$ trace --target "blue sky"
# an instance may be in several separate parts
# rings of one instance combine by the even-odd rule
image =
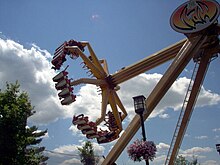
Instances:
[[[0,89],[4,88],[6,81],[13,82],[19,80],[22,89],[29,93],[32,104],[37,112],[29,121],[29,125],[36,124],[41,130],[48,129],[48,134],[41,143],[48,149],[45,153],[51,156],[47,164],[52,165],[60,164],[65,165],[72,163],[79,164],[79,159],[76,147],[81,145],[87,139],[71,124],[72,116],[83,112],[94,120],[100,115],[100,96],[94,93],[96,87],[88,85],[77,88],[77,101],[69,106],[60,106],[52,78],[56,73],[51,68],[50,61],[55,49],[66,40],[74,39],[80,41],[89,41],[99,59],[107,59],[110,73],[113,73],[125,66],[130,65],[186,37],[172,30],[169,24],[169,18],[174,10],[185,1],[177,1],[141,0],[135,1],[109,0],[105,1],[95,0],[91,1],[81,0],[50,0],[46,1],[24,0],[20,1],[6,0],[0,0]],[[191,160],[193,155],[198,157],[200,164],[220,165],[220,159],[214,145],[220,142],[220,127],[219,123],[220,109],[219,66],[220,62],[218,58],[211,63],[204,83],[181,148],[180,153]],[[157,145],[158,150],[156,159],[151,164],[158,165],[163,164],[170,144],[188,83],[193,69],[193,62],[191,62],[180,76],[145,124],[147,133],[147,139],[154,141]],[[123,125],[125,129],[134,114],[132,96],[143,94],[147,96],[166,70],[170,63],[168,62],[120,85],[121,89],[118,93],[129,114]],[[71,65],[68,70],[73,78],[81,77],[85,75],[80,65],[80,59],[74,61],[68,60]],[[94,140],[94,146],[97,155],[107,155],[114,143],[100,145]],[[116,162],[120,164],[134,164],[129,158],[125,150]],[[132,141],[141,137],[141,132],[138,132]]]

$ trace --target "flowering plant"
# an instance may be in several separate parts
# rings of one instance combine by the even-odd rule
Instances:
[[[153,141],[147,141],[139,140],[137,139],[136,141],[127,148],[127,152],[128,152],[130,158],[134,161],[140,161],[144,159],[145,160],[150,160],[152,161],[156,156],[156,150],[157,152],[156,146]]]

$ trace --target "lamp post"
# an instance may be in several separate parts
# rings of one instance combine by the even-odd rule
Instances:
[[[133,96],[134,102],[135,111],[140,117],[141,121],[142,131],[143,141],[146,141],[146,136],[144,124],[143,113],[146,109],[146,104],[145,102],[146,98],[142,95],[134,97]],[[149,165],[149,160],[144,160],[146,161],[146,165]]]

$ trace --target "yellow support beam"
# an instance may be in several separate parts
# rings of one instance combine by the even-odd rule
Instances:
[[[119,84],[132,78],[151,69],[164,63],[174,58],[176,58],[175,57],[183,45],[186,41],[186,39],[184,39],[172,45],[145,58],[134,64],[124,68],[117,72],[113,74],[112,75],[113,82],[116,84]]]
[[[189,97],[189,101],[186,106],[186,107],[178,133],[176,139],[174,146],[172,150],[172,153],[169,160],[169,165],[174,165],[175,161],[177,155],[181,144],[190,119],[192,113],[194,108],[195,103],[197,99],[198,93],[199,95],[200,88],[202,84],[209,65],[210,59],[211,58],[213,54],[207,53],[209,54],[204,54],[201,58],[201,59],[197,74],[193,85],[191,93]]]
[[[91,71],[96,78],[100,79],[104,79],[106,77],[105,73],[104,75],[101,69],[100,71],[100,68],[95,65],[80,49],[76,46],[68,46],[66,47],[72,54],[76,54],[78,55],[82,58],[86,65]]]
[[[80,84],[92,84],[100,86],[107,86],[107,84],[105,80],[99,79],[95,79],[85,78],[81,78],[73,81],[71,81],[70,85],[72,86],[76,86]]]
[[[114,95],[114,94],[113,90],[110,90],[109,101],[109,103],[112,109],[112,112],[115,118],[117,125],[118,126],[120,131],[122,130],[122,124],[120,116],[118,110],[116,102]]]
[[[97,68],[98,66],[99,71],[104,75],[106,76],[107,75],[105,70],[103,68],[100,61],[97,57],[90,44],[88,43],[90,42],[80,42],[83,44],[87,46],[90,53],[91,59],[93,63],[94,63]]]
[[[98,125],[105,119],[107,106],[108,104],[108,100],[110,92],[110,89],[106,88],[105,88],[103,89],[102,90],[102,97],[101,112],[101,117],[96,120],[96,125]]]
[[[206,41],[207,37],[208,36],[199,36],[191,40],[187,40],[183,46],[180,50],[173,62],[168,69],[154,89],[148,97],[146,101],[147,112],[145,113],[144,114],[144,120],[146,120],[151,113],[162,98],[166,93],[170,87],[188,63],[201,47],[204,42]],[[136,133],[140,127],[140,119],[138,115],[135,115],[135,116],[122,135],[118,140],[117,142],[111,150],[102,164],[103,165],[110,165],[114,163],[125,148],[132,138]]]

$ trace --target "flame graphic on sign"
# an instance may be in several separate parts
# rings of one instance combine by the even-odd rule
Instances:
[[[191,1],[186,3],[185,3],[176,10],[173,14],[171,18],[171,25],[174,29],[175,30],[181,32],[187,32],[185,31],[191,32],[195,32],[203,29],[207,27],[211,24],[218,18],[219,14],[219,5],[217,2],[213,1]]]

